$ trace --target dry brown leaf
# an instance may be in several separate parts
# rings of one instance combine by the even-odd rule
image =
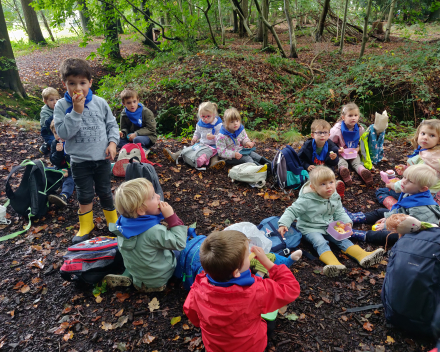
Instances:
[[[21,281],[19,282],[12,288],[16,290],[17,289],[18,289],[24,285],[24,282]]]
[[[112,329],[113,327],[111,323],[107,323],[103,321],[101,327],[103,330],[107,331]]]
[[[387,338],[385,342],[385,343],[390,344],[396,343],[395,342],[395,341],[391,336],[387,336]]]
[[[137,321],[133,321],[132,325],[133,324],[135,326],[143,325],[143,320],[141,319]]]
[[[100,295],[98,295],[95,300],[97,303],[101,303],[103,299]]]
[[[156,310],[160,308],[160,305],[158,300],[155,296],[148,304],[148,306],[150,310],[150,312],[154,312],[152,311]]]
[[[68,340],[72,338],[74,334],[72,333],[74,332],[70,331],[63,336],[63,340],[67,342]]]
[[[125,309],[122,309],[118,311],[115,315],[116,317],[120,317],[122,314],[124,310]]]
[[[367,321],[367,323],[366,321],[363,325],[363,328],[368,331],[372,331],[374,326],[374,325]]]
[[[148,333],[143,336],[142,341],[144,343],[149,344],[157,337],[152,336]]]
[[[342,314],[341,319],[346,322],[347,320],[348,322],[348,317],[344,315],[343,316]]]
[[[117,291],[116,296],[118,300],[118,301],[122,303],[123,302],[130,297],[129,293],[124,293],[118,292]]]
[[[183,324],[182,327],[184,330],[189,330],[190,328],[187,324]]]
[[[27,285],[25,285],[20,289],[21,293],[26,293],[30,291],[30,287]]]

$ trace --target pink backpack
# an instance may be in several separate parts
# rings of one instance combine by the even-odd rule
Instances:
[[[153,165],[157,165],[162,166],[151,162],[147,159],[147,155],[142,147],[141,143],[128,143],[122,147],[119,153],[117,161],[114,166],[112,171],[114,176],[121,177],[125,177],[126,169],[127,165],[132,158],[136,158],[142,163],[147,163]]]

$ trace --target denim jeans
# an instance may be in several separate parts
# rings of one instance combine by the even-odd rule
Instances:
[[[68,177],[64,178],[64,181],[63,181],[61,194],[64,194],[68,199],[73,193],[75,185],[70,169],[69,168],[69,173]]]
[[[95,193],[99,196],[100,201],[102,208],[110,211],[115,209],[114,206],[110,180],[111,163],[107,158],[106,160],[91,161],[87,161],[79,163],[73,162],[71,164],[73,179],[75,183],[77,192],[77,198],[80,204],[85,205],[92,203]]]
[[[53,141],[55,138],[52,132],[45,127],[42,127],[40,132],[47,146],[48,151],[49,150],[51,149],[51,145]]]
[[[243,156],[239,159],[225,159],[226,164],[231,165],[239,165],[245,163],[255,163],[256,165],[260,165],[260,162],[262,157],[258,154],[254,152],[252,152],[248,155],[241,155]]]
[[[378,188],[376,192],[376,197],[380,204],[383,205],[383,200],[389,196],[391,196],[397,200],[399,199],[400,193],[395,192],[395,191],[388,188]]]
[[[353,246],[353,243],[347,239],[342,240],[338,241],[328,234],[326,235],[319,233],[309,233],[304,235],[305,239],[311,243],[316,251],[317,251],[319,256],[323,253],[331,250],[329,245],[329,241],[337,245],[342,251],[346,251],[349,247]]]
[[[148,136],[138,136],[134,138],[133,142],[129,142],[128,139],[124,138],[120,138],[120,140],[118,146],[118,147],[122,148],[125,145],[129,143],[141,143],[142,147],[146,149],[149,149],[153,144]]]

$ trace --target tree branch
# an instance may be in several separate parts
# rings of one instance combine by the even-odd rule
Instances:
[[[206,18],[209,28],[213,42],[216,48],[219,48],[215,38],[215,36],[212,30],[210,22],[208,15],[208,13],[211,7],[211,2],[210,4],[209,0],[206,0],[208,5],[206,11],[199,7],[200,6],[195,5],[195,7],[199,8],[204,14]]]

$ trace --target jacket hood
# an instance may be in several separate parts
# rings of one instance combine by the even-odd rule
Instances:
[[[133,250],[136,246],[136,244],[138,236],[136,236],[129,238],[125,238],[117,228],[115,223],[110,223],[109,226],[109,231],[116,235],[118,240],[118,246],[123,249],[128,250]]]
[[[335,191],[328,200],[323,198],[319,195],[310,187],[311,183],[309,179],[302,187],[299,193],[299,198],[309,199],[313,201],[324,202],[325,202],[329,200],[336,200],[340,198],[339,194]]]

